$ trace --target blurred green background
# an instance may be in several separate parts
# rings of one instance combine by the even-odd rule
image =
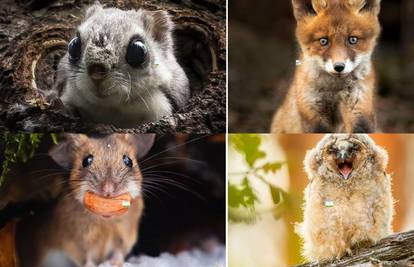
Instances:
[[[229,0],[229,76],[229,132],[269,132],[272,116],[283,100],[293,75],[298,48],[294,34],[295,24],[291,8],[291,0],[278,1],[268,0],[251,1],[247,0]],[[414,17],[414,0],[383,0],[380,16],[380,20],[383,30],[374,58],[379,81],[377,105],[378,122],[381,132],[393,133],[414,132],[414,81],[412,77],[414,70]]]
[[[294,224],[302,221],[303,192],[308,181],[303,169],[303,161],[307,150],[313,148],[323,136],[316,134],[299,135],[241,134],[229,134],[228,169],[228,199],[229,203],[228,249],[229,253],[228,260],[230,267],[282,267],[301,263],[305,260],[301,257],[301,240],[294,231]],[[388,172],[392,175],[396,214],[393,223],[394,232],[414,229],[414,195],[410,192],[414,185],[414,167],[411,163],[414,159],[414,135],[393,135],[377,134],[371,136],[377,144],[385,148],[389,154],[389,161]]]

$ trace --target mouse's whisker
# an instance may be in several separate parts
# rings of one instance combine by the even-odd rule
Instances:
[[[177,176],[179,178],[184,178],[189,180],[198,184],[202,184],[203,182],[188,175],[185,175],[185,174],[172,171],[165,171],[162,170],[158,171],[154,171],[143,173],[143,175],[151,175],[160,173],[161,174],[169,174]]]
[[[194,190],[191,189],[193,188],[188,187],[184,184],[179,182],[176,180],[168,178],[164,176],[158,175],[154,175],[154,174],[146,178],[152,179],[150,178],[154,178],[157,180],[151,180],[151,182],[160,182],[158,185],[161,185],[161,182],[170,185],[174,186],[178,188],[188,192],[194,195],[200,199],[206,202],[208,201],[204,197]],[[147,182],[149,182],[148,179]]]
[[[172,195],[161,186],[166,186],[164,185],[159,185],[153,184],[155,185],[147,184],[145,185],[143,185],[142,188],[143,192],[146,192],[143,190],[148,190],[150,192],[156,194],[155,190],[156,191],[163,193],[168,196],[172,199],[174,199],[173,195]]]
[[[147,188],[142,188],[142,190],[144,198],[148,198],[147,197],[151,199],[150,197],[154,197],[161,203],[163,203],[162,199],[158,196],[158,194]]]
[[[148,170],[150,170],[163,166],[173,165],[174,164],[183,162],[180,160],[172,160],[167,162],[162,162],[158,164],[154,164],[144,168],[141,168],[141,172],[143,172],[143,173],[147,171]]]
[[[29,172],[29,174],[36,174],[44,172],[55,171],[59,172],[70,173],[70,171],[66,171],[66,170],[60,168],[56,169],[51,168],[49,169],[40,169],[34,170]]]
[[[147,167],[143,168],[141,168],[141,172],[146,172],[147,170],[151,170],[159,167],[162,166],[172,165],[178,163],[185,163],[185,161],[179,158],[176,159],[178,160],[172,160],[164,162],[161,162],[157,164],[152,164]],[[207,165],[207,163],[202,161],[194,160],[193,159],[192,163],[197,163],[205,165]],[[170,159],[174,159],[174,157],[169,157]],[[160,158],[161,160],[165,158]]]
[[[141,164],[151,159],[153,159],[159,155],[160,155],[167,152],[184,146],[189,144],[200,140],[209,136],[211,136],[211,134],[207,135],[203,135],[192,139],[186,142],[177,144],[178,145],[173,146],[161,151],[150,156],[145,158],[144,160],[140,161]]]
[[[205,165],[207,165],[206,161],[194,159],[186,157],[161,157],[158,159],[162,160],[169,159],[174,159],[182,161],[189,161],[193,163],[197,163]]]

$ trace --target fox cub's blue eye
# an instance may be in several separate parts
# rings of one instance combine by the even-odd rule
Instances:
[[[328,45],[329,41],[328,38],[324,37],[322,38],[320,38],[319,41],[321,45],[321,46],[325,46]]]
[[[78,33],[77,36],[70,41],[68,45],[69,60],[71,63],[75,63],[80,59],[81,53],[81,39]]]
[[[350,36],[352,37],[349,37],[349,43],[353,45],[358,43],[358,38],[354,36]]]
[[[86,156],[82,162],[82,166],[85,168],[90,166],[92,164],[93,160],[93,155],[89,154],[91,155]]]
[[[126,60],[128,64],[135,68],[141,67],[146,61],[148,55],[148,51],[147,47],[142,40],[138,39],[132,39],[128,46],[126,56]]]
[[[132,168],[133,164],[132,160],[127,156],[125,155],[123,155],[123,161],[126,166],[130,168]]]

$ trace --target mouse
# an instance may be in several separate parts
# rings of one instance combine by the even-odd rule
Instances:
[[[138,162],[151,149],[155,138],[155,134],[143,134],[139,135],[125,134],[114,134],[106,136],[89,136],[81,134],[69,134],[49,150],[50,157],[64,169],[70,170],[62,191],[57,199],[35,213],[22,219],[16,226],[16,244],[17,256],[20,267],[40,267],[47,259],[48,254],[57,251],[62,251],[75,265],[89,267],[96,266],[108,260],[113,266],[123,266],[124,260],[138,239],[138,229],[144,206],[142,191],[142,176]],[[93,212],[86,208],[84,199],[86,194],[93,194],[103,198],[113,198],[126,193],[132,198],[127,211],[121,215],[104,215]]]
[[[87,9],[84,20],[77,28],[75,36],[69,41],[66,53],[58,64],[56,80],[51,94],[61,100],[65,110],[72,114],[80,116],[83,121],[98,124],[109,124],[121,128],[133,128],[143,123],[157,121],[162,117],[170,115],[185,106],[190,96],[189,80],[183,69],[179,64],[176,57],[173,36],[174,24],[168,12],[164,10],[149,11],[144,9],[132,10],[123,10],[116,8],[105,8],[98,2]]]

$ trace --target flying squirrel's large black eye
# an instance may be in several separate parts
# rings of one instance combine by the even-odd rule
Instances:
[[[144,64],[147,60],[148,54],[148,50],[146,44],[139,38],[133,38],[130,42],[127,49],[126,58],[127,63],[133,67],[136,68],[143,66]]]
[[[123,161],[126,166],[130,168],[132,168],[133,164],[132,160],[126,155],[123,155]]]
[[[93,160],[93,155],[90,154],[84,158],[82,162],[82,166],[85,168],[90,166],[92,164]]]
[[[71,63],[75,63],[80,59],[81,53],[81,39],[79,34],[75,37],[69,42],[68,47],[69,56],[69,60]]]

